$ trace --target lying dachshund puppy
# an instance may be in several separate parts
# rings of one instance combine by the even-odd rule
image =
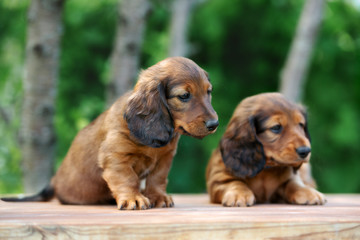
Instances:
[[[225,206],[250,206],[257,202],[285,202],[297,204],[325,204],[325,198],[323,194],[314,189],[315,183],[311,176],[309,161],[311,152],[306,113],[302,107],[287,101],[280,93],[267,93],[257,95],[244,99],[237,107],[220,142],[219,146],[213,153],[208,164],[206,176],[207,182],[207,188],[210,195],[211,202],[221,203]]]
[[[174,203],[171,197],[166,194],[167,178],[176,149],[180,134],[184,134],[200,139],[215,131],[218,125],[218,117],[211,104],[211,95],[212,87],[207,73],[192,61],[181,57],[175,57],[166,59],[141,72],[137,83],[133,90],[118,99],[110,108],[77,134],[63,162],[48,187],[37,195],[20,199],[2,199],[10,201],[46,201],[56,196],[62,204],[102,204],[111,202],[115,200],[119,209],[147,209],[151,207],[172,207]],[[140,183],[141,179],[146,179],[146,185],[144,190],[140,193]]]

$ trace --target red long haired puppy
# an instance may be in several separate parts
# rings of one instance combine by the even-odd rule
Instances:
[[[191,60],[180,57],[166,59],[141,72],[137,83],[133,90],[118,99],[110,108],[77,134],[63,162],[52,180],[50,185],[37,195],[20,199],[3,199],[13,201],[46,201],[55,196],[64,204],[102,204],[111,202],[115,200],[119,209],[147,209],[151,207],[172,207],[174,203],[171,197],[166,193],[167,177],[177,146],[180,134],[184,134],[200,139],[215,131],[218,125],[218,117],[211,104],[211,96],[212,86],[209,81],[208,74]],[[140,183],[141,179],[146,179],[146,185],[144,190],[140,192]]]
[[[309,132],[307,126],[307,119],[305,111],[301,106],[289,102],[280,93],[265,93],[246,98],[238,105],[230,121],[217,149],[213,152],[208,165],[206,175],[208,192],[212,203],[221,203],[225,206],[250,206],[257,202],[286,202],[296,204],[325,204],[325,198],[323,194],[315,190],[315,183],[311,175],[309,162],[311,149]]]

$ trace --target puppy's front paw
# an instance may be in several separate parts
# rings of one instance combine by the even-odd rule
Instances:
[[[150,208],[150,202],[148,198],[139,193],[138,194],[124,195],[120,195],[116,198],[117,206],[119,210],[144,210]]]
[[[231,190],[226,192],[223,197],[222,201],[222,205],[228,207],[245,207],[254,205],[255,201],[255,197],[251,190],[247,189],[243,191],[241,191]]]
[[[150,194],[152,195],[148,196],[150,200],[151,206],[151,207],[162,208],[169,207],[173,207],[174,205],[174,203],[172,197],[166,194]]]
[[[326,203],[326,199],[324,195],[318,191],[312,188],[308,187],[304,187],[298,189],[289,196],[289,202],[294,204],[309,205],[322,205]]]

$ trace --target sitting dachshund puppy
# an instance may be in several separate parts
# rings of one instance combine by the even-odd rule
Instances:
[[[211,202],[218,203],[231,207],[250,206],[257,202],[286,202],[296,204],[308,204],[313,205],[325,203],[325,198],[323,194],[314,189],[315,183],[311,177],[309,161],[310,157],[310,137],[308,131],[306,114],[303,108],[288,101],[280,93],[265,93],[246,98],[238,105],[222,138],[218,147],[213,153],[208,164],[206,176],[208,190]]]
[[[176,149],[180,135],[183,134],[200,139],[215,131],[218,125],[218,117],[211,104],[211,96],[212,86],[209,81],[208,74],[191,60],[180,57],[168,58],[141,72],[137,83],[133,90],[118,99],[110,108],[77,134],[63,162],[52,180],[50,185],[37,195],[16,200],[21,201],[48,201],[55,195],[62,204],[104,204],[116,201],[118,209],[147,209],[153,207],[170,207],[174,205],[172,198],[166,194],[167,178]],[[140,183],[141,179],[146,179],[146,185],[144,190],[140,192]],[[11,202],[17,199],[3,199]]]

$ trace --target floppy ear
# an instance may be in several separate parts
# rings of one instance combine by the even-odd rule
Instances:
[[[165,87],[163,81],[155,80],[151,80],[149,81],[142,81],[136,88],[131,96],[129,97],[126,110],[125,109],[124,117],[127,122],[130,132],[141,144],[156,148],[164,146],[172,139],[174,129],[173,122],[166,99],[165,92]]]
[[[305,109],[305,107],[301,106],[300,105],[301,111],[301,112],[303,115],[305,119],[305,125],[304,127],[305,135],[308,139],[310,143],[311,141],[311,139],[310,134],[308,128],[308,115]]]
[[[236,176],[241,178],[250,177],[254,177],[264,168],[266,161],[264,153],[262,144],[258,139],[256,135],[255,122],[256,121],[255,117],[251,117],[240,123],[240,119],[233,119],[229,126],[220,143],[220,148],[222,156],[223,161],[225,165],[229,171]]]
[[[310,140],[308,141],[311,142],[311,139],[310,134],[308,128],[308,122],[307,115],[305,112],[305,124],[304,129],[306,137]]]

